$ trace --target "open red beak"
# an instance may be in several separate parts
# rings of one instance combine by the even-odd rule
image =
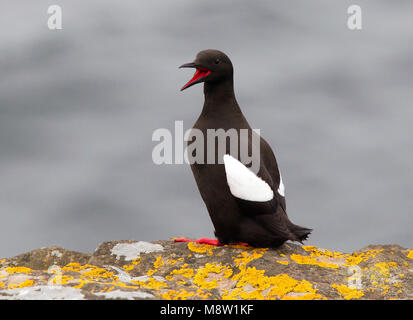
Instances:
[[[205,68],[201,67],[197,67],[196,71],[192,79],[181,88],[181,91],[197,83],[203,82],[202,81],[202,79],[209,75],[211,72],[211,71]],[[191,64],[187,64],[180,67],[195,67],[192,63]]]

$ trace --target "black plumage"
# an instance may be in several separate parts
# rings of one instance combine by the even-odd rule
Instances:
[[[185,64],[180,67],[189,67],[197,69],[193,79],[184,86],[183,90],[197,83],[204,82],[204,93],[205,99],[202,111],[193,128],[202,131],[205,140],[204,145],[205,164],[197,163],[191,164],[191,168],[201,195],[206,206],[215,229],[215,234],[219,242],[223,244],[242,242],[258,247],[277,247],[289,240],[303,242],[313,230],[292,224],[287,215],[284,195],[277,191],[280,186],[281,178],[276,159],[270,146],[263,138],[259,137],[260,150],[259,157],[260,166],[257,175],[268,184],[273,191],[274,195],[270,201],[250,201],[236,197],[232,194],[228,183],[224,164],[218,162],[224,155],[218,153],[218,147],[215,151],[215,164],[206,164],[207,146],[207,129],[222,129],[226,130],[235,129],[239,133],[241,129],[248,129],[248,140],[239,140],[238,144],[248,144],[251,151],[254,132],[243,115],[235,97],[233,82],[233,67],[229,58],[223,53],[217,50],[205,50],[198,53],[194,62]],[[224,154],[231,154],[228,140]],[[242,162],[239,155],[232,156]]]

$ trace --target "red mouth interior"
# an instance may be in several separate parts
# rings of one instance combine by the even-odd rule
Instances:
[[[192,79],[186,84],[181,88],[181,92],[183,90],[201,78],[205,77],[210,74],[211,71],[205,68],[197,68],[197,69]]]

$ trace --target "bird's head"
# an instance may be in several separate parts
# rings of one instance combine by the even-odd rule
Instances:
[[[181,91],[195,84],[203,82],[208,83],[224,81],[233,77],[233,67],[231,62],[227,55],[220,51],[216,50],[208,49],[210,50],[204,50],[199,52],[193,62],[187,63],[180,66],[179,68],[196,68],[196,71],[192,79],[181,88]]]

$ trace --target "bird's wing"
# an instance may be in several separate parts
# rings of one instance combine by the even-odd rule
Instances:
[[[233,196],[242,200],[256,202],[264,202],[271,201],[274,197],[274,192],[267,182],[255,174],[243,164],[241,162],[230,155],[224,155],[224,163],[227,181],[228,185]]]
[[[266,207],[265,214],[269,211],[276,212],[279,205],[280,205],[286,216],[285,190],[281,175],[279,171],[276,159],[272,150],[268,143],[261,137],[259,137],[260,145],[260,167],[257,175],[249,169],[242,163],[235,158],[229,155],[224,155],[224,163],[227,180],[231,193],[242,202],[249,202],[252,207],[261,204]],[[250,151],[252,149],[252,140],[250,136],[248,142]],[[261,210],[254,210],[255,213],[265,213]],[[252,129],[251,134],[257,134]]]

